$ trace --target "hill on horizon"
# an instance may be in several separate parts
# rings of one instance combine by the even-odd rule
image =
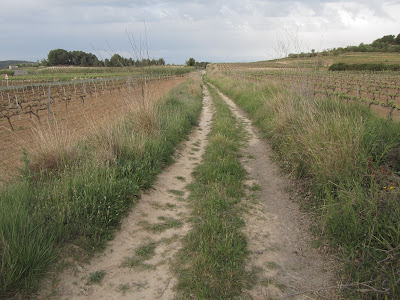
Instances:
[[[8,68],[9,65],[15,65],[25,63],[31,63],[33,64],[34,62],[19,60],[6,60],[4,61],[0,61],[0,69]]]

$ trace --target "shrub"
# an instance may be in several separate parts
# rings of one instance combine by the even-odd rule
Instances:
[[[335,63],[330,66],[328,70],[331,71],[399,71],[400,69],[400,65],[396,64],[392,64],[390,65],[381,63],[377,64],[355,64],[339,63]]]

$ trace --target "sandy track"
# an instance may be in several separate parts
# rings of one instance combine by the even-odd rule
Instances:
[[[237,118],[242,121],[248,134],[249,141],[241,162],[249,174],[246,184],[257,188],[250,189],[247,198],[243,201],[244,209],[247,213],[243,217],[246,224],[244,231],[248,239],[248,247],[250,254],[249,260],[246,267],[248,271],[253,271],[259,279],[256,285],[246,293],[254,299],[335,299],[331,289],[317,293],[311,292],[293,296],[288,296],[308,290],[318,290],[332,286],[332,262],[310,246],[311,241],[307,224],[309,224],[308,216],[301,212],[298,205],[291,200],[292,196],[287,190],[291,185],[275,164],[271,161],[272,151],[268,145],[260,139],[256,129],[251,124],[245,113],[231,100],[220,92],[219,92]]]
[[[105,252],[99,255],[88,263],[70,262],[68,267],[54,278],[47,280],[39,296],[40,299],[54,298],[61,299],[173,299],[176,280],[171,271],[171,263],[174,256],[181,246],[181,239],[190,229],[187,219],[191,215],[184,198],[189,194],[184,187],[192,181],[191,173],[200,161],[206,145],[212,116],[211,105],[211,98],[205,89],[204,103],[199,125],[190,136],[188,141],[181,144],[175,158],[175,163],[164,170],[159,176],[152,190],[142,196],[139,202],[124,220],[120,231],[116,233],[115,239],[111,241]],[[145,259],[141,258],[138,249],[143,249],[146,245],[154,249],[154,253]],[[90,276],[103,270],[104,277],[99,284],[90,284]],[[168,221],[172,221],[171,226],[165,225]]]

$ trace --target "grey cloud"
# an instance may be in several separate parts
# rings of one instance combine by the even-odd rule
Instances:
[[[325,35],[327,40],[351,44],[356,41],[350,35],[364,38],[368,34],[375,34],[375,31],[360,34],[368,24],[364,24],[365,14],[377,23],[376,35],[393,34],[387,30],[399,23],[386,15],[396,16],[395,12],[387,11],[386,6],[396,7],[400,14],[400,1],[356,0],[308,0],[304,1],[284,0],[263,1],[259,0],[216,0],[210,1],[162,0],[68,0],[13,0],[2,3],[0,11],[0,36],[7,49],[0,49],[0,58],[39,59],[46,56],[49,50],[57,48],[91,51],[90,42],[100,49],[107,49],[107,41],[117,51],[126,51],[129,47],[125,29],[140,40],[144,34],[144,22],[146,22],[150,50],[154,56],[164,56],[168,62],[183,63],[188,57],[196,55],[198,60],[258,60],[267,58],[267,53],[273,53],[277,34],[285,29],[293,32],[298,31],[304,35],[306,47],[317,48],[321,34]],[[361,22],[360,29],[353,22]],[[13,27],[3,26],[9,22]],[[346,40],[335,37],[345,36]],[[16,54],[21,57],[9,57]]]

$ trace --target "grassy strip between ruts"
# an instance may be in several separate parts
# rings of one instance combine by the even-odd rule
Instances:
[[[383,298],[398,299],[400,295],[400,169],[400,124],[379,118],[371,113],[368,108],[356,103],[348,104],[336,99],[314,99],[291,92],[270,83],[254,83],[228,78],[215,74],[211,76],[212,82],[244,109],[248,112],[250,117],[261,130],[265,137],[269,139],[274,150],[282,160],[285,168],[304,181],[309,200],[307,203],[311,213],[318,217],[320,233],[341,253],[345,264],[345,274],[344,281],[364,283],[358,286],[352,295],[345,297],[366,298]]]
[[[25,296],[37,290],[39,279],[57,256],[58,249],[67,243],[73,243],[90,252],[100,250],[112,236],[121,219],[140,195],[140,190],[150,187],[163,166],[171,162],[175,147],[186,137],[197,122],[201,107],[202,94],[200,76],[196,79],[189,79],[150,109],[136,110],[134,115],[130,114],[121,123],[107,131],[100,131],[77,144],[73,149],[54,158],[53,168],[30,168],[29,155],[25,155],[25,168],[23,180],[3,187],[0,191],[0,298],[10,297],[17,294]]]
[[[240,146],[244,137],[243,129],[231,113],[228,107],[215,91],[211,89],[211,94],[214,101],[215,111],[212,128],[209,137],[210,143],[206,150],[202,163],[194,170],[194,182],[189,186],[191,193],[189,198],[193,211],[192,215],[193,227],[185,239],[184,247],[180,252],[176,269],[179,278],[178,289],[182,294],[183,298],[193,297],[197,299],[228,299],[240,295],[245,274],[244,263],[246,252],[246,239],[241,231],[244,221],[239,217],[238,204],[244,194],[243,180],[245,175],[245,171],[239,162]]]

